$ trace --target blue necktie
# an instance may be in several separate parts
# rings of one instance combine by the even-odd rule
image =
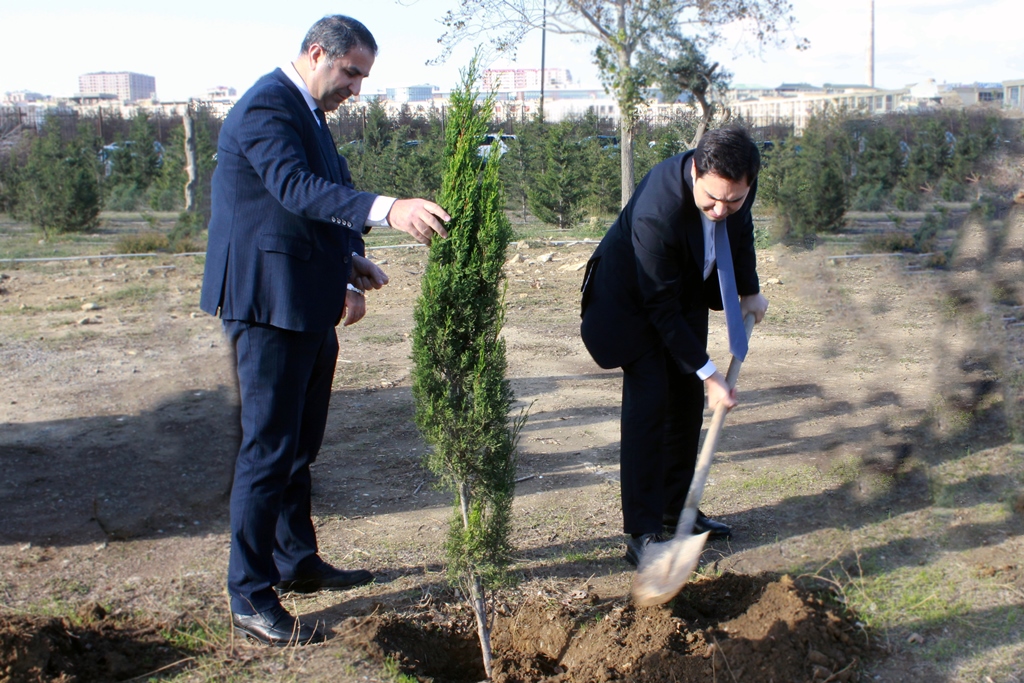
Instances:
[[[744,361],[748,348],[747,338],[737,290],[735,275],[725,220],[716,222],[714,233],[718,277],[725,315],[726,319],[730,351],[732,355],[740,361]]]

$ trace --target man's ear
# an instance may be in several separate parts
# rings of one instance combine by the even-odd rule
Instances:
[[[327,52],[318,44],[314,43],[310,47],[306,56],[309,68],[311,71],[315,71],[318,67],[320,65],[326,62],[327,58]]]

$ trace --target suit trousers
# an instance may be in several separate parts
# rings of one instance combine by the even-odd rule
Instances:
[[[223,325],[234,351],[241,404],[242,440],[236,462],[230,502],[231,544],[227,582],[233,612],[252,615],[280,604],[272,586],[282,580],[291,580],[302,572],[304,562],[311,564],[317,561],[317,541],[311,517],[311,469],[323,440],[339,345],[334,327],[325,332],[298,332],[250,322],[225,320]]]
[[[621,415],[620,473],[624,531],[629,534],[653,533],[662,531],[664,515],[678,515],[684,505],[695,468],[704,409],[704,385],[695,373],[683,373],[664,347],[660,344],[623,368],[623,393]]]

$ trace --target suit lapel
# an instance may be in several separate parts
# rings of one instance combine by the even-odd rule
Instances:
[[[309,133],[314,136],[328,180],[337,183],[341,183],[341,174],[337,151],[334,147],[333,140],[328,129],[321,129],[317,122],[315,114],[310,111],[302,94],[295,85],[279,67],[272,74],[291,92],[297,103],[306,127],[310,128]]]
[[[705,255],[704,232],[703,222],[694,202],[693,189],[693,180],[691,174],[691,168],[693,164],[692,154],[683,160],[683,219],[682,223],[684,232],[695,266],[699,272],[703,272]]]
[[[325,116],[321,114],[319,125],[313,123],[316,127],[315,132],[320,145],[320,149],[325,161],[331,181],[337,183],[341,183],[341,171],[337,153],[332,136],[327,125]]]

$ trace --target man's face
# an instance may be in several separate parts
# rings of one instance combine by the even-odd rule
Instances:
[[[352,48],[346,54],[336,58],[329,67],[327,55],[319,45],[313,44],[306,57],[310,71],[308,86],[312,97],[317,103],[320,109],[326,112],[334,111],[348,98],[359,94],[362,80],[369,75],[370,70],[376,58],[369,49],[361,45]]]
[[[692,165],[691,171],[694,182],[694,200],[696,205],[707,217],[716,222],[726,218],[740,209],[745,201],[749,192],[750,186],[747,182],[729,180],[710,171],[701,176],[697,175],[696,166]]]

